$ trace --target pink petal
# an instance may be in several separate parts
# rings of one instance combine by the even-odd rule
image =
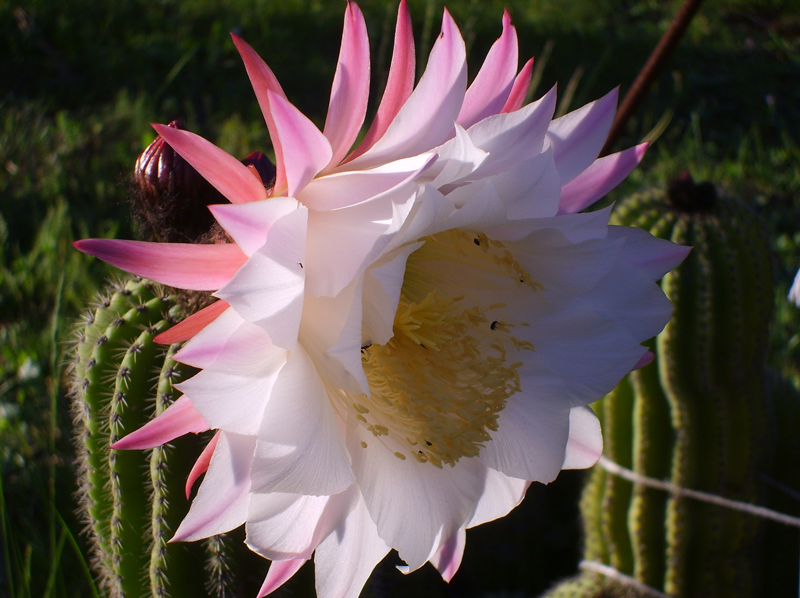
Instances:
[[[270,134],[276,158],[276,181],[274,189],[279,192],[286,186],[286,179],[282,146],[278,138],[270,107],[269,92],[285,97],[284,93],[274,74],[253,48],[235,34],[230,34],[242,58]]]
[[[257,595],[257,598],[262,598],[266,596],[277,589],[292,577],[307,561],[307,559],[294,559],[283,561],[273,561],[270,566],[267,576],[262,586]]]
[[[644,367],[648,365],[653,362],[655,358],[655,354],[648,350],[640,359],[636,364],[633,369],[639,369]]]
[[[574,179],[594,162],[603,147],[615,115],[618,92],[617,87],[603,97],[551,122],[547,136],[553,148],[554,157],[563,186]]]
[[[523,67],[515,79],[510,93],[503,107],[500,112],[504,113],[516,111],[522,107],[531,82],[534,60],[532,57]]]
[[[562,469],[583,469],[593,466],[602,455],[603,447],[603,438],[599,421],[590,407],[573,407],[570,411],[569,423],[570,427],[568,440]]]
[[[371,149],[348,164],[349,169],[363,169],[425,152],[434,148],[454,135],[454,122],[463,101],[467,79],[465,45],[458,29],[449,13],[445,8],[442,30],[431,52],[427,67],[417,87],[402,107],[384,134]]]
[[[156,336],[153,341],[162,344],[170,344],[187,341],[192,338],[199,332],[221,315],[229,306],[224,300],[218,300],[188,317],[178,324]]]
[[[203,138],[191,132],[153,123],[154,128],[165,141],[190,164],[223,195],[233,203],[243,203],[260,200],[267,197],[267,193],[263,185],[254,177],[246,166],[229,154]]]
[[[590,166],[574,179],[562,187],[559,208],[559,213],[576,213],[584,209],[602,197],[619,184],[641,161],[650,143],[643,143],[624,151],[597,159]]]
[[[333,155],[330,162],[331,166],[336,166],[341,162],[357,137],[365,116],[369,97],[370,65],[369,44],[366,26],[362,13],[354,2],[348,1],[338,63],[333,83],[327,117],[323,132],[331,144]]]
[[[108,239],[85,239],[72,243],[78,250],[97,257],[118,268],[160,283],[189,290],[215,290],[224,286],[248,259],[235,244],[218,244],[208,245],[161,243]]]
[[[515,28],[511,24],[511,17],[506,9],[503,18],[503,32],[501,36],[492,46],[480,70],[466,92],[461,110],[456,121],[464,128],[468,128],[477,122],[488,116],[499,113],[503,108],[512,88],[516,73],[518,54],[518,42]]]
[[[203,450],[189,473],[185,487],[186,499],[190,498],[192,488],[197,479],[207,470],[221,433],[219,429]]]
[[[439,572],[444,580],[449,583],[457,571],[461,563],[466,542],[466,532],[464,528],[459,528],[459,530],[443,543],[439,548],[430,561],[436,568]]]
[[[300,207],[297,201],[292,198],[274,197],[266,201],[240,205],[224,204],[219,204],[209,207],[213,215],[240,248],[246,255],[251,256],[265,244],[270,230],[276,221]]]
[[[307,117],[281,96],[268,91],[271,113],[275,123],[276,135],[283,150],[283,157],[289,196],[293,196],[329,164],[332,156],[331,146],[327,139]]]
[[[209,427],[202,416],[195,410],[190,400],[186,396],[182,396],[168,407],[163,413],[140,428],[114,443],[111,448],[117,450],[140,449],[146,449],[159,446],[189,432],[198,433],[206,431]]]
[[[391,66],[383,96],[375,117],[366,135],[358,147],[345,161],[345,163],[361,155],[371,148],[377,140],[381,138],[412,92],[414,84],[415,72],[415,48],[410,15],[406,0],[401,0],[398,11],[394,42],[394,47]]]

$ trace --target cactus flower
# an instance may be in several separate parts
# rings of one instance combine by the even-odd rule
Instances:
[[[206,245],[92,239],[76,242],[77,248],[128,271],[174,287],[211,292],[219,300],[161,336],[164,342],[187,341],[175,358],[201,371],[179,386],[184,395],[161,416],[119,441],[114,448],[149,448],[191,431],[219,430],[190,477],[190,486],[204,470],[205,478],[173,540],[195,540],[245,525],[248,547],[273,561],[259,596],[276,589],[314,555],[318,596],[325,598],[356,597],[375,565],[394,547],[411,572],[430,560],[448,581],[460,566],[466,529],[505,515],[521,501],[531,481],[551,482],[562,468],[589,467],[603,450],[599,424],[588,406],[647,356],[641,343],[661,331],[673,309],[655,282],[684,258],[686,250],[636,229],[608,226],[609,210],[578,214],[622,180],[641,160],[645,145],[597,160],[614,115],[617,91],[554,121],[555,90],[523,107],[532,61],[518,70],[516,33],[506,12],[501,33],[469,87],[464,41],[448,11],[422,77],[414,87],[414,45],[406,3],[401,0],[387,85],[373,124],[352,151],[367,110],[370,66],[366,25],[357,5],[349,1],[327,117],[322,131],[290,103],[272,72],[250,46],[234,36],[269,129],[276,158],[275,183],[267,187],[254,170],[191,132],[155,124],[162,138],[231,203],[208,206],[232,242]]]

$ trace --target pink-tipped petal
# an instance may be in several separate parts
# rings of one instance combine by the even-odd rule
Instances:
[[[443,543],[439,548],[430,561],[439,572],[444,580],[449,583],[457,571],[461,563],[466,542],[466,532],[464,528],[461,528]]]
[[[603,97],[561,117],[552,121],[547,134],[548,139],[553,148],[554,156],[562,184],[567,184],[590,166],[598,156],[605,142],[615,115],[618,93],[617,87]]]
[[[381,138],[391,123],[413,91],[415,72],[415,47],[412,29],[411,19],[406,0],[401,0],[398,11],[391,66],[383,96],[375,117],[366,135],[358,147],[344,162],[347,162],[361,155],[371,148],[377,140]]]
[[[232,203],[243,203],[260,200],[268,197],[264,187],[240,161],[205,139],[191,132],[153,123],[154,128],[162,138],[224,196]]]
[[[187,478],[185,489],[186,499],[190,498],[192,488],[199,477],[207,471],[214,451],[217,445],[222,430],[218,430],[210,441],[203,450],[191,470]]]
[[[332,156],[331,146],[327,139],[311,121],[283,97],[268,91],[271,113],[275,123],[276,134],[283,151],[284,165],[289,196],[293,196],[329,164]]]
[[[641,161],[650,143],[643,143],[636,146],[614,154],[600,158],[569,183],[562,187],[559,208],[559,213],[576,213],[591,205],[606,194],[624,180],[628,175]]]
[[[72,243],[78,250],[96,257],[118,268],[160,283],[184,289],[206,291],[219,289],[226,284],[248,259],[235,244],[215,244],[211,245],[158,243],[110,239],[85,239]]]
[[[573,407],[570,412],[569,423],[570,427],[568,440],[562,469],[583,469],[593,466],[602,455],[603,447],[603,438],[599,421],[590,407]]]
[[[518,42],[515,28],[511,24],[510,14],[505,9],[503,19],[503,31],[501,36],[492,46],[480,70],[466,92],[461,110],[457,118],[458,123],[466,129],[486,117],[500,112],[504,106],[510,93],[515,79],[518,56]]]
[[[416,88],[397,114],[385,133],[370,150],[346,165],[350,169],[366,169],[395,160],[423,153],[439,145],[454,135],[454,122],[463,102],[467,77],[465,44],[457,26],[445,8],[442,30],[431,52],[426,69]]]
[[[267,576],[262,586],[257,595],[257,598],[263,598],[277,589],[297,573],[302,566],[307,562],[307,559],[294,559],[283,561],[273,561],[270,566]]]
[[[515,79],[510,93],[503,107],[499,112],[506,113],[515,111],[521,108],[525,100],[531,82],[534,59],[530,58],[525,64]]]
[[[195,410],[190,399],[186,396],[182,396],[167,408],[163,413],[140,428],[114,443],[111,448],[117,450],[140,449],[147,449],[159,446],[187,433],[199,433],[210,429],[202,416]]]
[[[251,256],[265,244],[272,226],[280,219],[300,207],[297,201],[292,198],[274,197],[266,201],[241,205],[221,204],[208,206],[215,218],[247,256]]]
[[[193,337],[208,325],[219,317],[229,306],[224,300],[218,300],[188,317],[181,322],[169,329],[161,333],[154,338],[155,342],[161,344],[170,344],[187,341]]]
[[[249,481],[255,437],[224,432],[220,437],[205,477],[192,503],[188,513],[182,521],[170,542],[193,541],[229,531],[243,524],[247,517],[249,498]]]
[[[647,351],[640,359],[633,368],[634,370],[639,369],[645,367],[654,361],[656,355],[650,351]]]
[[[241,56],[269,131],[276,157],[276,180],[274,190],[279,191],[285,188],[286,180],[282,147],[277,135],[275,125],[270,108],[269,91],[285,98],[285,94],[272,71],[250,45],[234,34],[230,34]]]
[[[333,83],[327,116],[323,132],[329,141],[333,152],[330,165],[337,166],[345,156],[355,140],[363,123],[368,103],[370,75],[370,55],[366,24],[359,8],[354,2],[348,1],[338,63]]]

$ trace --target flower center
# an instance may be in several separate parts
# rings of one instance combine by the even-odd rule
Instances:
[[[509,397],[520,389],[519,369],[523,362],[514,358],[518,351],[534,351],[532,343],[518,339],[512,333],[515,326],[528,326],[502,317],[506,305],[501,303],[485,304],[469,292],[469,283],[478,270],[534,289],[538,288],[502,244],[481,235],[455,229],[424,239],[425,244],[409,257],[398,309],[395,316],[393,338],[384,345],[370,345],[362,349],[362,361],[370,389],[370,395],[349,396],[355,417],[400,459],[410,456],[423,463],[455,465],[461,457],[476,457],[497,427],[497,420]],[[455,274],[449,277],[436,275],[443,269]],[[465,285],[457,284],[460,277]]]

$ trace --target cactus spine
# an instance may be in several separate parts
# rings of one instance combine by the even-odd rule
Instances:
[[[110,444],[164,411],[178,397],[173,386],[189,373],[187,368],[172,359],[180,346],[163,347],[154,342],[154,337],[171,326],[182,313],[175,300],[160,287],[146,280],[134,279],[114,285],[78,330],[72,370],[72,396],[76,425],[83,514],[94,546],[93,564],[105,595],[115,598],[206,596],[233,596],[230,549],[223,538],[213,537],[204,544],[167,543],[189,506],[183,487],[193,462],[202,447],[197,437],[186,437],[148,451],[110,450]]]
[[[747,207],[734,200],[718,196],[710,183],[697,185],[686,176],[672,184],[668,192],[658,191],[637,195],[618,205],[611,223],[645,228],[658,237],[695,247],[682,265],[662,279],[662,288],[675,307],[673,318],[651,347],[657,356],[653,364],[631,374],[596,406],[603,425],[606,457],[640,474],[736,500],[759,502],[758,472],[762,472],[767,460],[765,440],[767,409],[765,360],[768,329],[774,298],[770,250],[762,229]],[[581,504],[586,533],[585,560],[603,563],[659,592],[676,597],[730,598],[755,596],[760,583],[760,521],[751,516],[632,483],[596,467],[591,473]],[[550,598],[639,595],[635,589],[621,586],[593,572],[585,572],[551,590]]]

